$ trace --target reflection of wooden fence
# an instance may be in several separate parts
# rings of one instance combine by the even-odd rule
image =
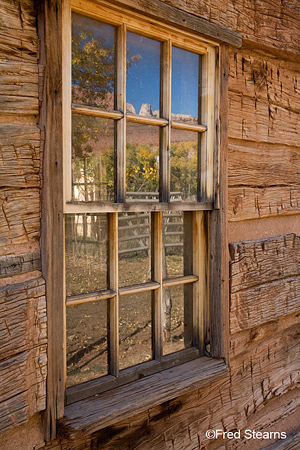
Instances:
[[[149,256],[150,246],[150,215],[148,212],[138,213],[123,213],[119,215],[118,223],[119,227],[119,256],[122,257],[139,254],[139,257],[143,252]],[[101,231],[102,226],[101,221],[95,222],[95,216],[91,215],[76,215],[73,224],[72,241],[73,245],[80,244],[87,246],[83,253],[90,253],[89,246],[96,246],[101,241],[103,246],[103,239],[106,234]],[[183,215],[177,212],[163,213],[163,237],[166,254],[182,252],[183,242]],[[99,229],[95,231],[95,226]]]

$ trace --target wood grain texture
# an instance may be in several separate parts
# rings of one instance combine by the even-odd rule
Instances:
[[[38,44],[36,29],[36,12],[34,6],[34,2],[31,0],[13,1],[1,0],[0,3],[1,16],[0,27],[0,58],[4,58],[9,61],[26,62],[35,64]]]
[[[20,244],[29,242],[33,242],[39,239],[40,233],[40,200],[39,189],[35,188],[33,189],[11,190],[0,190],[0,247],[11,243],[16,244]]]
[[[294,146],[300,147],[299,126],[300,114],[295,112],[290,111],[261,99],[254,99],[235,92],[229,91],[229,123],[228,134],[229,138],[241,139],[248,141],[284,144],[290,144]]]
[[[300,310],[300,251],[300,237],[292,234],[272,239],[230,245],[231,257],[231,293],[230,316],[230,329],[232,334],[247,329],[253,328]]]
[[[28,253],[19,255],[8,255],[0,257],[0,278],[7,277],[19,274],[30,272],[35,270],[39,270],[41,267],[41,257],[40,252],[36,252],[32,253]]]
[[[168,2],[164,2],[159,0],[152,0],[150,4],[147,0],[114,0],[114,3],[129,7],[156,18],[157,19],[162,20],[185,29],[195,31],[206,37],[211,38],[220,42],[229,44],[238,47],[242,45],[241,36],[236,31],[232,31],[228,26],[219,26],[219,24],[210,23],[206,18],[200,17],[196,17],[186,12],[188,9],[185,4],[182,8],[179,2],[172,3],[173,8],[168,5]]]
[[[291,215],[298,214],[300,210],[300,187],[296,186],[287,186],[279,187],[235,187],[229,189],[228,212],[229,221],[237,221],[249,219],[256,219],[264,217],[268,217],[286,215]]]
[[[28,421],[33,414],[44,409],[46,402],[47,347],[45,281],[40,278],[6,287],[0,289],[0,338],[1,342],[0,361],[0,428],[1,432]]]
[[[38,72],[37,65],[29,64],[12,63],[8,64],[0,63],[0,113],[3,114],[11,113],[18,114],[38,114]]]
[[[0,363],[0,373],[1,379],[5,381],[1,384],[0,411],[1,432],[5,431],[26,422],[37,412],[45,409],[46,403],[46,384],[47,362],[46,346],[41,346],[20,354],[4,362]]]
[[[12,188],[39,187],[40,183],[39,170],[40,163],[39,159],[40,143],[40,132],[38,128],[34,127],[29,127],[10,125],[0,125],[0,167],[1,173],[0,188]]]
[[[229,62],[229,90],[233,92],[240,93],[249,98],[265,100],[272,104],[296,113],[300,113],[300,92],[298,88],[298,81],[300,78],[300,73],[299,64],[291,61],[287,62],[280,59],[276,59],[269,56],[246,49],[239,51],[231,51]]]
[[[232,188],[255,188],[278,187],[278,198],[282,187],[300,188],[300,149],[295,147],[291,147],[275,145],[266,146],[257,144],[256,143],[251,146],[247,143],[233,141],[229,143],[228,170],[228,178],[229,190]]]
[[[299,29],[300,11],[299,4],[297,0],[282,1],[278,0],[260,0],[253,2],[253,0],[226,0],[221,2],[218,0],[205,0],[198,2],[191,0],[164,0],[164,3],[174,6],[185,11],[241,33],[243,38],[253,42],[256,49],[260,46],[264,46],[275,54],[280,52],[281,56],[292,59],[300,55],[299,46],[300,34]]]
[[[47,408],[44,416],[45,435],[46,441],[56,436],[56,419],[62,416],[64,408],[65,356],[65,328],[64,283],[63,275],[64,259],[63,180],[63,143],[62,118],[62,0],[47,0],[43,2],[37,2],[38,11],[38,32],[41,43],[41,49],[39,62],[45,69],[44,81],[42,94],[39,126],[45,133],[43,168],[43,179],[48,181],[43,184],[42,197],[42,232],[41,251],[43,256],[42,261],[42,271],[46,281],[47,290],[48,340]],[[64,7],[68,8],[68,3],[64,1]]]
[[[46,344],[46,311],[45,284],[44,279],[40,278],[35,280],[9,286],[0,289],[0,331],[1,345],[0,360],[11,358],[17,353],[28,351],[34,347],[40,346]]]

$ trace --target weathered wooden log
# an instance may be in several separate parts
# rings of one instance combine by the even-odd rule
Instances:
[[[32,253],[28,253],[19,255],[9,255],[0,257],[0,277],[6,277],[14,275],[21,274],[41,269],[41,257],[40,252],[36,252]]]
[[[238,51],[230,51],[229,72],[229,90],[238,93],[243,94],[243,96],[258,100],[264,100],[273,105],[276,105],[288,110],[300,113],[300,91],[298,87],[300,76],[299,64],[296,64],[291,61],[287,62],[277,59],[272,59],[263,55],[248,50]]]
[[[40,231],[40,200],[39,189],[30,188],[32,189],[12,190],[0,190],[0,247],[12,243],[17,244],[35,241],[39,239]]]
[[[14,60],[32,63],[36,63],[36,58],[38,46],[35,17],[36,13],[34,7],[34,2],[30,0],[22,0],[22,2],[9,2],[5,0],[0,0],[1,19],[0,26],[0,58],[4,58],[7,60]]]
[[[28,351],[34,347],[37,347],[45,344],[47,336],[46,331],[47,326],[46,319],[45,283],[43,278],[25,282],[0,288],[0,336],[1,342],[0,361],[13,357],[16,353]]]
[[[248,242],[230,243],[231,263],[230,267],[231,289],[231,293],[248,289],[260,285],[274,281],[278,281],[293,277],[300,276],[300,236],[291,233],[287,235],[266,239]]]
[[[165,0],[165,2],[175,7],[207,19],[211,21],[232,29],[241,33],[244,38],[252,41],[255,45],[255,49],[259,44],[269,47],[273,52],[278,51],[285,52],[286,56],[291,52],[295,55],[300,55],[299,44],[299,22],[300,12],[298,0],[291,0],[283,2],[279,0],[271,1],[235,0],[230,0],[223,2],[215,0],[205,0],[198,2],[191,0]]]
[[[229,221],[236,221],[284,215],[298,214],[300,210],[300,187],[296,186],[286,187],[277,186],[279,187],[256,188],[248,187],[239,187],[229,188],[228,217]]]
[[[26,126],[6,125],[0,125],[0,164],[1,176],[0,187],[12,188],[35,187],[39,187],[40,182],[39,173],[39,168],[40,132],[38,128]]]
[[[283,186],[288,186],[298,188],[300,187],[300,149],[291,147],[269,145],[269,146],[254,144],[251,147],[247,142],[245,146],[240,142],[232,140],[229,144],[228,166],[228,181],[229,187],[250,187],[255,188],[274,187],[278,186],[278,194]]]
[[[249,98],[235,92],[229,91],[229,110],[228,133],[229,138],[241,139],[248,141],[274,143],[293,146],[300,147],[299,125],[300,117],[298,113],[288,110],[272,104],[265,100]]]
[[[35,412],[45,409],[46,391],[47,356],[46,350],[47,338],[45,284],[44,279],[40,278],[26,282],[5,287],[0,289],[0,338],[1,342],[0,357],[0,432],[4,431],[26,422]]]
[[[45,409],[46,401],[46,381],[47,363],[46,344],[26,352],[20,353],[15,357],[0,363],[0,376],[3,381],[1,385],[0,406],[0,416],[1,432],[2,432],[28,421],[31,416],[37,412]]]

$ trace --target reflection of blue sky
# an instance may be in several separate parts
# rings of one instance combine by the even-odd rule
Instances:
[[[199,66],[199,55],[174,47],[173,46],[172,51],[172,102],[171,107],[172,113],[190,114],[194,117],[198,117],[198,100]]]
[[[127,73],[127,103],[132,103],[138,115],[142,103],[149,103],[154,111],[159,109],[160,83],[160,42],[129,32],[127,34],[127,57],[131,65]],[[198,91],[199,59],[199,55],[174,47],[172,49],[172,113],[190,114],[194,117],[198,117]],[[73,34],[87,29],[91,37],[96,40],[107,48],[113,49],[115,38],[115,27],[85,16],[74,13],[72,14]],[[130,58],[137,56],[133,60]]]
[[[159,95],[160,73],[160,42],[128,32],[127,35],[127,57],[131,65],[127,73],[127,94],[126,102],[132,104],[138,114],[143,103],[147,103],[151,104],[153,110],[159,109]],[[137,55],[136,62],[132,61],[131,58]]]
[[[139,55],[140,59],[136,63],[131,61],[131,66],[127,74],[127,103],[132,103],[138,115],[142,103],[147,103],[151,104],[153,110],[159,109],[160,58],[160,42],[128,32],[127,38],[128,58],[130,61],[132,56]],[[198,88],[199,66],[199,55],[174,47],[172,50],[172,113],[190,114],[194,117],[198,117]]]

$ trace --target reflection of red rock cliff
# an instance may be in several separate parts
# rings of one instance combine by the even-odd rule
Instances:
[[[72,102],[82,105],[96,107],[109,110],[114,110],[114,93],[110,92],[106,93],[103,97],[101,94],[93,93],[90,89],[82,88],[78,86],[72,86]]]

